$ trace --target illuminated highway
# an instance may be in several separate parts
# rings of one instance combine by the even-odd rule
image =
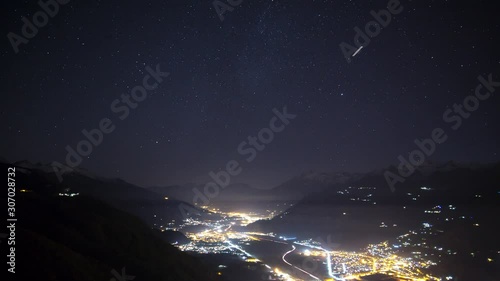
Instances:
[[[292,264],[285,260],[287,259],[285,259],[286,255],[287,255],[292,252],[295,251],[296,247],[292,245],[293,248],[291,248],[293,249],[287,252],[282,256],[282,260],[287,264],[291,266],[293,266]]]
[[[316,280],[321,280],[321,279],[315,276],[309,272],[306,271],[296,266],[295,266],[287,261],[286,261],[285,257],[290,253],[296,250],[296,247],[293,245],[292,244],[293,249],[287,252],[282,256],[282,260],[287,264],[302,272],[303,272]]]

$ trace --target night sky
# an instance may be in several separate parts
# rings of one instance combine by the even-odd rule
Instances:
[[[99,175],[122,178],[143,186],[208,181],[208,172],[220,169],[233,159],[241,163],[243,172],[233,180],[259,186],[272,186],[306,170],[343,171],[368,171],[396,164],[398,155],[406,155],[415,148],[415,138],[429,138],[434,127],[443,127],[450,137],[429,159],[433,161],[458,161],[491,162],[500,160],[499,108],[500,104],[499,89],[454,131],[443,120],[443,112],[474,92],[479,75],[493,74],[493,80],[500,81],[500,28],[496,1],[401,1],[402,11],[348,63],[338,45],[342,42],[354,45],[355,26],[363,28],[373,18],[369,11],[386,9],[388,1],[283,1],[245,0],[220,20],[211,1],[72,1],[59,7],[58,13],[26,44],[20,44],[16,55],[6,35],[11,32],[21,35],[22,17],[32,18],[34,13],[41,9],[35,1],[6,1],[2,10],[1,77],[2,92],[0,156],[11,161],[26,159],[36,162],[65,162],[67,144],[73,147],[84,138],[81,131],[97,128],[101,119],[109,118],[116,127],[91,154],[83,159],[81,166]],[[285,105],[289,113],[297,115],[250,164],[237,151],[238,145],[267,126],[275,108],[281,111]],[[142,83],[146,65],[154,68],[158,63],[162,71],[171,73],[123,120],[109,108],[113,101]]]

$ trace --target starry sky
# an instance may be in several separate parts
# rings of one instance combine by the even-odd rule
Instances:
[[[73,147],[83,138],[81,130],[97,128],[102,118],[110,118],[116,127],[91,154],[83,159],[81,166],[99,175],[122,178],[143,186],[208,181],[208,172],[220,170],[233,158],[242,163],[243,172],[234,180],[258,186],[272,186],[306,170],[363,172],[397,163],[397,155],[407,154],[415,148],[414,138],[428,138],[435,127],[450,128],[443,121],[443,112],[472,93],[478,83],[477,76],[491,73],[500,80],[500,45],[497,1],[401,1],[402,11],[348,63],[339,47],[341,41],[354,45],[355,26],[362,28],[373,19],[369,12],[386,8],[388,1],[296,1],[246,0],[226,13],[222,22],[210,1],[112,1],[73,1],[61,6],[57,14],[15,53],[6,35],[10,32],[21,34],[22,17],[31,18],[40,8],[35,1],[7,1],[2,9],[2,29],[4,36],[0,49],[2,97],[0,117],[1,131],[0,156],[11,161],[26,159],[36,162],[64,162],[67,144]],[[456,131],[447,130],[450,138],[430,157],[432,161],[460,161],[491,162],[500,160],[500,135],[498,130],[500,97],[493,95]],[[268,125],[274,109],[284,108],[298,116],[249,164],[237,151],[238,144]],[[146,66],[157,66],[170,75],[122,121],[109,108],[113,101],[142,83]]]

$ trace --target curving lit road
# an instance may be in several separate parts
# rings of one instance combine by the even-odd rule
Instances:
[[[291,246],[293,247],[292,250],[289,251],[283,254],[285,255],[282,256],[282,260],[287,264],[291,266],[293,266],[292,264],[287,261],[286,262],[285,256],[294,251],[295,251],[296,247],[293,245]]]
[[[321,279],[306,271],[296,266],[295,266],[289,262],[285,259],[286,255],[287,255],[296,250],[296,247],[293,245],[292,244],[293,249],[283,254],[285,255],[282,256],[282,260],[287,264],[304,273],[317,280],[321,280]]]

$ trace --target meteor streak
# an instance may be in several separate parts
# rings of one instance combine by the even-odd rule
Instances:
[[[364,46],[360,46],[352,56],[353,57],[357,55],[361,50],[363,47]]]

